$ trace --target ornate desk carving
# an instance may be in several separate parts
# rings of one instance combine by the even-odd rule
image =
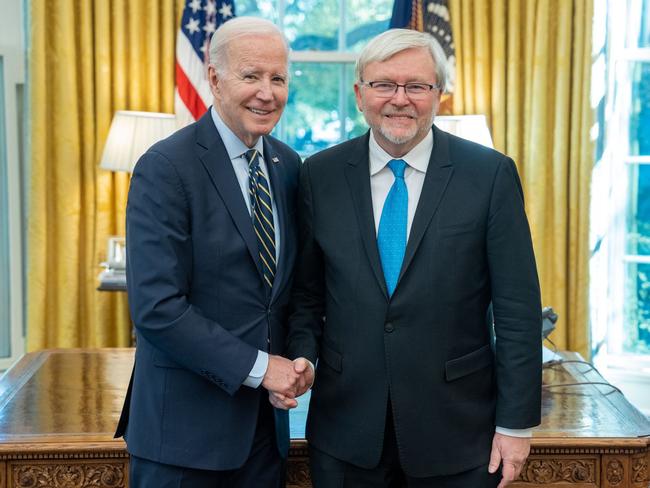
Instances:
[[[32,488],[41,486],[55,488],[126,488],[128,484],[128,458],[123,440],[111,438],[120,412],[133,361],[133,349],[67,349],[44,351],[28,354],[0,379],[0,488]],[[544,385],[556,385],[545,390],[543,396],[543,424],[535,430],[531,454],[519,480],[511,486],[515,488],[649,488],[650,482],[650,424],[619,392],[607,385],[555,386],[568,383],[603,382],[602,378],[587,365],[566,363],[547,368],[544,373]],[[307,448],[304,439],[293,439],[291,445],[287,488],[310,487]],[[577,355],[563,354],[563,359],[578,359]]]

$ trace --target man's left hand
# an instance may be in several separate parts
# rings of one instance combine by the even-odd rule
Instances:
[[[518,477],[521,471],[530,451],[530,438],[526,437],[516,437],[495,433],[492,444],[492,448],[488,470],[491,473],[495,473],[498,469],[500,464],[503,464],[502,473],[502,479],[497,488],[504,488]]]

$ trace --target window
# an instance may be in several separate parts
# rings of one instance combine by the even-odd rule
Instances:
[[[367,129],[363,116],[357,109],[353,91],[354,75],[354,65],[358,53],[371,38],[387,29],[392,11],[393,0],[237,0],[237,15],[256,15],[272,20],[282,27],[291,45],[291,75],[289,99],[284,114],[274,134],[299,152],[303,157],[347,139],[364,133]]]
[[[595,61],[593,67],[592,105],[596,108],[597,122],[593,132],[596,142],[596,161],[592,180],[590,291],[592,344],[595,362],[602,368],[631,368],[650,379],[650,0],[599,0],[595,2],[594,23],[594,37]]]

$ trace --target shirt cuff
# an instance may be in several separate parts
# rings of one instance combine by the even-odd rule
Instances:
[[[315,365],[309,360],[305,358],[309,365],[311,369],[312,373],[312,381],[309,387],[309,389],[311,389],[314,383],[315,379]]]
[[[502,434],[507,436],[524,438],[528,438],[532,437],[532,428],[522,429],[513,429],[505,428],[497,426],[496,429],[496,433]]]
[[[247,378],[244,380],[243,385],[253,388],[258,388],[261,384],[266,373],[268,367],[269,357],[268,353],[258,350],[257,358]]]

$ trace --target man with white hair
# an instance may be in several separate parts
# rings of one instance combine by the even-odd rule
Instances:
[[[294,151],[269,135],[280,118],[288,97],[288,45],[282,33],[269,21],[241,16],[222,25],[211,39],[208,76],[215,104],[201,119],[151,147],[136,165],[130,187],[127,214],[127,277],[129,304],[136,333],[135,366],[116,436],[124,435],[130,455],[130,487],[214,487],[253,488],[282,486],[289,442],[287,412],[273,408],[267,394],[274,391],[293,407],[296,393],[312,382],[306,361],[292,362],[278,355],[283,349],[293,264],[296,250],[295,205],[300,158]]]
[[[357,103],[371,129],[368,133],[308,158],[301,169],[298,210],[299,246],[287,342],[289,358],[306,358],[317,366],[307,423],[313,487],[376,487],[485,488],[502,487],[517,477],[529,452],[531,429],[541,421],[541,310],[539,284],[521,187],[514,162],[503,154],[443,132],[432,124],[446,83],[445,55],[431,35],[397,28],[379,35],[364,48],[357,63],[355,90]],[[494,344],[486,315],[491,302],[494,310]],[[280,395],[272,394],[274,403],[283,401]]]

